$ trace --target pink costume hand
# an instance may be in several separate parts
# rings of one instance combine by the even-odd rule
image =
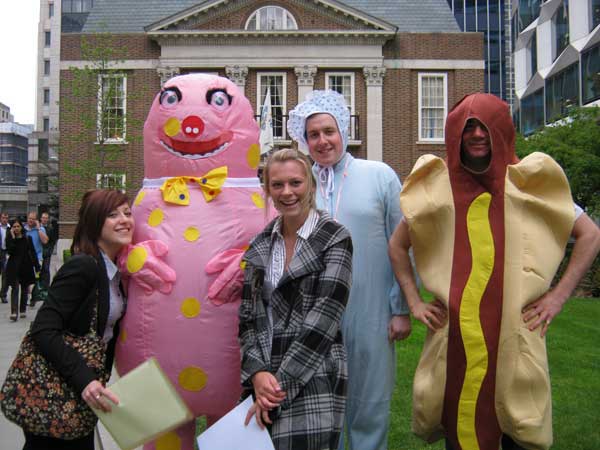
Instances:
[[[147,295],[152,294],[156,289],[162,293],[167,294],[171,292],[173,284],[176,279],[175,271],[168,266],[161,257],[167,254],[169,249],[167,245],[161,241],[155,240],[149,240],[133,245],[128,245],[118,258],[118,266],[120,271],[127,276],[142,288]]]
[[[241,264],[245,249],[230,249],[216,255],[206,265],[205,270],[208,275],[220,273],[210,286],[208,292],[208,298],[213,304],[218,305],[238,300],[241,296],[241,292],[243,284],[243,278],[244,272]]]

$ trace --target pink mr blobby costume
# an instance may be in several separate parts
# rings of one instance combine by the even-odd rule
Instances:
[[[251,238],[264,228],[266,221],[263,197],[257,174],[259,160],[258,129],[250,104],[233,82],[221,77],[195,74],[176,77],[168,81],[153,102],[144,127],[144,183],[132,206],[136,227],[133,245],[121,260],[121,267],[130,273],[127,313],[121,326],[122,332],[117,346],[116,361],[119,373],[124,374],[152,356],[156,356],[160,364],[195,415],[206,415],[210,424],[236,405],[240,392],[240,354],[237,340],[238,324],[237,318],[243,274],[240,264],[242,255]],[[174,450],[192,449],[195,426],[193,421],[144,447]]]

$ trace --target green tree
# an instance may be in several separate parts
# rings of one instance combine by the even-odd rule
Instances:
[[[535,151],[540,151],[548,154],[554,158],[563,168],[569,181],[574,200],[591,216],[600,219],[600,107],[587,107],[585,108],[572,108],[567,117],[559,122],[547,127],[536,133],[527,137],[517,136],[516,146],[517,154],[521,158]]]
[[[126,49],[115,44],[113,35],[107,33],[99,33],[92,36],[81,37],[80,60],[87,62],[83,67],[71,67],[61,81],[61,135],[59,149],[61,165],[61,180],[76,188],[69,190],[67,202],[77,202],[85,190],[96,187],[104,187],[126,189],[124,180],[128,145],[141,139],[140,133],[131,130],[141,131],[141,121],[131,114],[127,104],[132,102],[136,93],[127,91],[127,71],[118,68],[126,58]]]

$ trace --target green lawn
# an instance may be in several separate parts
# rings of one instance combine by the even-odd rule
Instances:
[[[553,396],[554,450],[600,450],[600,299],[571,299],[552,323],[547,340]],[[434,449],[444,449],[443,443],[439,442],[429,446],[411,434],[410,429],[412,379],[418,360],[425,334],[425,328],[421,323],[413,321],[413,332],[407,340],[397,344],[397,381],[392,403],[391,424],[389,438],[389,450]]]

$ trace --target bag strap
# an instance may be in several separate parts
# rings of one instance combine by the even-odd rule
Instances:
[[[90,330],[89,334],[96,335],[97,335],[98,313],[99,291],[98,287],[96,285],[96,300],[94,304],[94,307],[92,315],[92,319],[90,323]]]
[[[89,334],[95,336],[97,335],[98,315],[99,293],[99,288],[100,278],[102,274],[100,272],[100,267],[98,263],[97,259],[92,257],[96,263],[97,269],[97,276],[95,285],[95,289],[96,293],[94,306],[92,314],[92,319],[90,323],[90,327]]]

